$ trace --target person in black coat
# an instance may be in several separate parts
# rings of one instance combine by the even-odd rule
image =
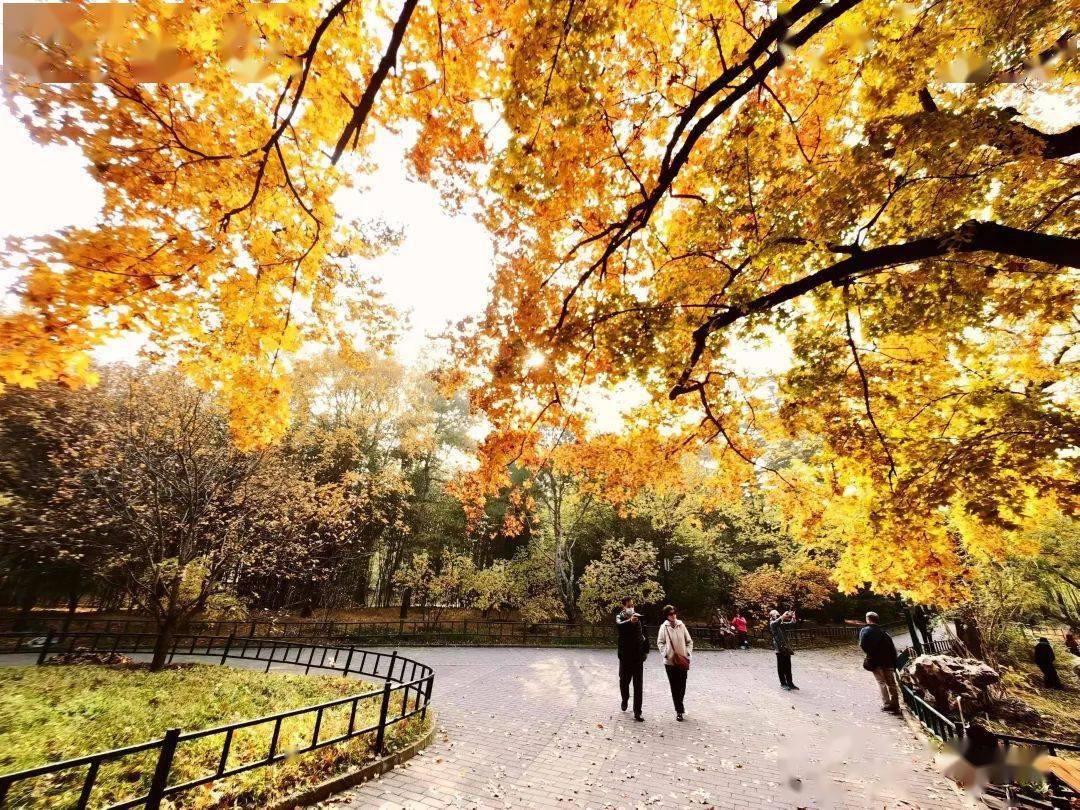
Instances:
[[[1034,649],[1034,661],[1043,673],[1046,687],[1056,689],[1062,689],[1063,685],[1058,674],[1054,663],[1055,659],[1055,654],[1052,647],[1047,638],[1041,636]]]
[[[626,712],[629,704],[630,686],[633,683],[634,697],[633,707],[635,720],[643,721],[642,711],[643,665],[648,648],[641,617],[635,610],[635,604],[632,597],[625,597],[622,601],[622,606],[616,615],[618,634],[619,680],[621,698],[621,709]]]
[[[877,612],[868,612],[866,616],[866,625],[861,630],[859,636],[859,645],[865,654],[864,668],[872,672],[878,684],[882,700],[882,710],[893,713],[899,713],[899,690],[896,678],[896,665],[897,655],[894,643],[890,635],[878,625],[879,618]]]

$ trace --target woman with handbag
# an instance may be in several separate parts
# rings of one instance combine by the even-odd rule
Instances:
[[[683,622],[677,618],[676,610],[672,605],[663,607],[664,621],[660,626],[657,642],[658,648],[664,659],[666,673],[668,678],[677,720],[683,722],[685,713],[684,700],[687,678],[693,646],[693,641]]]

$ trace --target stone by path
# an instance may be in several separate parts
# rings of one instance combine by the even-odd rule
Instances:
[[[795,680],[802,691],[789,693],[778,688],[773,654],[763,650],[696,653],[688,685],[686,722],[676,723],[663,668],[655,651],[646,663],[645,724],[619,711],[614,651],[537,649],[428,648],[400,651],[436,667],[435,704],[440,715],[437,741],[412,762],[326,803],[333,808],[560,807],[875,808],[959,808],[973,805],[931,766],[931,750],[901,720],[881,712],[873,676],[861,669],[859,655],[848,651],[799,651],[794,660]]]

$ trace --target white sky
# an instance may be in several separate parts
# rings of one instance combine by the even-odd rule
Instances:
[[[404,229],[404,241],[394,249],[368,262],[371,274],[379,279],[388,300],[410,323],[398,347],[401,359],[409,364],[422,357],[430,342],[427,337],[443,330],[446,324],[480,312],[487,301],[493,258],[492,242],[485,229],[469,215],[445,211],[434,188],[407,179],[398,142],[386,137],[377,148],[378,171],[368,181],[377,191],[366,194],[348,189],[338,197],[342,217],[382,218],[390,225]],[[40,234],[68,226],[93,226],[102,205],[101,189],[85,170],[86,162],[78,148],[36,145],[5,106],[0,108],[0,238]],[[132,357],[140,344],[134,339],[102,349],[98,356],[105,361]],[[10,280],[0,280],[0,288],[6,287]]]

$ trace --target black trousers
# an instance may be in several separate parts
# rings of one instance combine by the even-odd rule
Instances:
[[[791,663],[791,653],[777,651],[776,653],[778,674],[781,685],[793,686]]]
[[[737,632],[738,642],[738,646],[741,647],[748,646],[748,633],[744,631]]]
[[[682,714],[685,712],[684,701],[687,680],[688,670],[680,667],[665,664],[665,668],[668,678],[675,710],[677,714]]]
[[[629,701],[631,681],[633,685],[634,691],[633,708],[635,715],[640,715],[642,711],[643,669],[643,661],[627,661],[620,658],[619,665],[619,683],[622,700]]]

